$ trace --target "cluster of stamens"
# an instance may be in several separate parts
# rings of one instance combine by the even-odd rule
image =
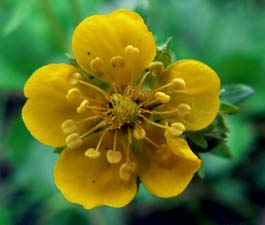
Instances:
[[[140,141],[145,140],[157,148],[157,154],[161,155],[162,160],[168,155],[165,146],[161,146],[149,137],[142,125],[144,122],[155,127],[162,128],[169,132],[174,137],[181,136],[185,129],[184,123],[174,122],[169,125],[163,121],[154,121],[149,117],[157,113],[163,117],[175,113],[181,118],[188,116],[191,110],[191,106],[185,103],[181,103],[173,110],[166,111],[156,110],[162,105],[166,105],[171,99],[170,95],[163,91],[170,87],[176,90],[182,91],[186,89],[186,84],[184,80],[180,78],[176,78],[166,84],[155,89],[143,95],[142,90],[144,83],[149,76],[159,76],[164,70],[164,65],[160,62],[152,62],[148,67],[148,72],[145,73],[137,83],[133,85],[129,85],[122,91],[113,83],[113,91],[109,93],[89,81],[85,76],[78,72],[73,73],[69,76],[68,81],[71,86],[66,95],[66,100],[77,105],[76,111],[82,119],[75,121],[70,118],[64,121],[61,126],[62,131],[66,134],[65,142],[67,147],[72,149],[76,149],[84,145],[86,139],[91,135],[96,133],[100,134],[97,145],[86,150],[84,156],[94,160],[102,156],[103,151],[109,164],[117,164],[121,162],[119,174],[121,180],[128,181],[137,169],[137,164],[132,157],[131,145],[133,140]],[[90,61],[90,67],[97,75],[104,74],[102,66],[107,63],[114,69],[118,68],[122,68],[126,66],[126,62],[123,56],[113,56],[109,62],[105,62],[100,57],[96,57]],[[125,57],[136,57],[141,52],[138,48],[128,44],[124,51]],[[113,136],[113,144],[106,150],[102,146],[107,135]],[[85,127],[86,123],[89,129],[81,134],[80,131],[80,126]],[[88,93],[96,93],[93,98]],[[88,91],[85,93],[83,87],[86,87]]]

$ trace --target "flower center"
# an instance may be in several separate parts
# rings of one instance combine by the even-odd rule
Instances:
[[[115,127],[120,128],[121,126],[126,125],[133,124],[137,119],[138,110],[138,106],[132,99],[132,94],[130,90],[130,93],[125,93],[127,94],[123,95],[116,93],[112,95],[110,105],[111,111],[111,115],[113,122],[115,125]]]
[[[157,110],[160,106],[168,104],[171,100],[170,92],[167,92],[168,88],[174,89],[174,92],[183,92],[186,88],[186,84],[184,80],[180,78],[175,78],[171,81],[159,87],[144,94],[142,90],[145,83],[149,76],[158,76],[164,69],[162,62],[152,62],[148,68],[148,70],[134,86],[129,85],[122,91],[113,83],[113,92],[109,93],[89,81],[78,72],[70,75],[68,81],[72,86],[66,95],[67,100],[77,106],[76,111],[79,115],[80,120],[67,119],[62,123],[61,128],[66,135],[65,143],[68,148],[75,149],[82,146],[87,138],[93,134],[99,133],[99,137],[96,146],[92,146],[85,151],[85,156],[91,159],[98,159],[104,151],[106,159],[110,164],[116,164],[121,163],[119,173],[120,178],[125,181],[129,180],[132,175],[138,169],[131,148],[133,140],[138,141],[146,141],[153,145],[161,156],[161,152],[166,154],[163,148],[148,136],[143,124],[148,124],[157,128],[161,128],[174,138],[181,135],[186,129],[183,123],[177,121],[169,122],[165,119],[169,115],[176,114],[180,119],[184,119],[190,114],[191,106],[186,103],[180,103],[173,109],[165,111]],[[92,63],[96,70],[98,65],[103,63],[101,58],[97,57]],[[121,63],[121,58],[112,58],[112,65],[114,62],[119,66]],[[108,146],[104,140],[109,139],[109,136],[113,138],[112,145]],[[127,50],[134,51],[130,45]],[[153,119],[156,116],[161,119]]]

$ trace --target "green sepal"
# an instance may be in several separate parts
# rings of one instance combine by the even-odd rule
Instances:
[[[206,140],[203,135],[203,133],[199,132],[187,132],[186,135],[190,140],[192,142],[197,146],[203,149],[206,149],[208,145],[207,141]]]
[[[231,85],[227,85],[222,88],[220,95],[221,102],[224,102],[237,105],[238,104],[245,100],[249,97],[254,93],[254,90],[249,86],[242,84],[235,84]]]
[[[62,153],[65,148],[66,147],[58,147],[54,149],[53,152],[53,153],[60,154]]]
[[[220,111],[225,114],[234,114],[238,113],[240,109],[239,108],[239,107],[233,104],[232,104],[225,102],[221,102],[220,107]]]
[[[79,66],[76,60],[72,54],[68,53],[66,53],[65,56],[67,57],[69,64],[75,67],[79,68]]]
[[[231,150],[230,149],[226,144],[222,144],[220,145],[216,148],[211,151],[212,154],[225,158],[232,158]]]
[[[172,63],[172,53],[171,49],[172,41],[172,37],[169,37],[165,43],[163,44],[158,46],[157,49],[156,57],[155,57],[154,61],[158,61],[163,62],[164,66],[166,67]]]
[[[204,164],[202,163],[201,167],[200,168],[197,173],[200,178],[203,179],[205,178],[205,174],[206,172]]]
[[[189,132],[185,133],[186,138],[189,144],[189,145],[193,151],[198,153],[203,152],[208,152],[219,146],[224,144],[226,142],[227,134],[229,130],[225,122],[224,115],[221,113],[219,113],[211,125],[200,131],[193,132]]]

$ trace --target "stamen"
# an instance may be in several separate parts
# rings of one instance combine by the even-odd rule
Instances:
[[[135,139],[140,140],[144,139],[146,135],[146,133],[144,129],[139,125],[135,127],[133,131],[133,136],[134,134]]]
[[[153,121],[148,119],[142,115],[138,115],[142,118],[148,123],[152,125],[160,128],[165,128],[163,129],[169,128],[167,126],[154,122]]]
[[[171,154],[171,153],[168,148],[166,144],[162,144],[162,146],[158,149],[155,151],[156,157],[157,157],[162,161],[166,161],[169,157]]]
[[[176,78],[172,80],[172,82],[175,88],[180,89],[185,89],[186,87],[186,83],[184,79],[178,78]]]
[[[104,63],[104,61],[99,57],[98,57],[94,58],[94,59],[90,61],[90,65],[91,69],[95,72],[100,72],[102,71],[102,67]]]
[[[158,61],[153,61],[155,62],[150,63],[148,67],[146,68],[153,73],[151,74],[155,76],[156,76],[161,74],[164,69],[164,67],[163,63]]]
[[[176,123],[172,123],[170,128],[169,126],[167,129],[170,133],[172,136],[177,137],[181,135],[182,135],[182,134],[185,130],[186,129],[184,125],[185,124],[183,124],[179,122],[174,122]]]
[[[100,151],[95,150],[97,149],[91,148],[87,150],[86,149],[85,156],[91,159],[96,159],[100,157]]]
[[[121,158],[122,156],[120,151],[113,150],[109,149],[111,150],[108,150],[106,154],[107,160],[110,164],[115,164],[120,162],[121,160]]]
[[[154,146],[159,149],[161,147],[159,145],[154,142],[149,138],[146,136],[145,139],[147,141]]]
[[[79,114],[84,113],[87,109],[87,108],[89,105],[89,101],[86,99],[82,101],[80,105],[77,109],[77,111]]]
[[[63,132],[63,133],[67,134],[71,133],[75,131],[77,127],[75,122],[73,120],[69,119],[67,120],[66,120],[62,123],[61,128]]]
[[[125,65],[125,61],[123,57],[121,56],[115,56],[111,58],[110,63],[113,68],[123,68]]]
[[[88,149],[85,153],[85,157],[86,156],[90,158],[95,159],[99,157],[100,155],[99,149],[103,140],[103,139],[106,134],[108,130],[107,128],[106,130],[104,130],[100,138],[96,147],[96,149],[92,148]]]
[[[107,98],[108,97],[108,93],[106,92],[102,89],[96,86],[91,83],[86,82],[81,80],[79,80],[79,84],[80,83],[93,89],[99,92],[105,96]]]
[[[82,75],[78,72],[76,72],[74,73],[70,75],[69,74],[68,80],[69,84],[74,85],[76,85],[79,81],[80,80],[82,79]]]
[[[77,88],[71,88],[67,93],[66,98],[68,101],[73,102],[78,101],[76,100],[80,97],[81,91]]]
[[[135,56],[139,54],[140,52],[139,48],[135,47],[131,45],[127,45],[129,46],[126,46],[125,50],[125,54],[129,56]]]
[[[141,79],[135,90],[136,95],[138,95],[140,90],[141,90],[145,80],[150,74],[150,71],[149,71],[145,73]]]
[[[85,133],[80,136],[80,138],[84,138],[92,133],[98,129],[104,126],[105,126],[105,121],[102,121],[100,122],[95,126],[89,130]]]
[[[74,149],[78,148],[82,146],[83,142],[81,139],[81,136],[77,133],[73,133],[69,135],[68,135],[65,140],[65,142],[68,148],[73,149]]]
[[[166,94],[163,92],[156,92],[155,94],[155,98],[159,101],[164,104],[169,102],[170,100],[170,96]]]
[[[159,87],[151,92],[153,92],[153,93],[164,89],[169,87],[173,86],[177,89],[178,89],[182,90],[186,88],[186,84],[184,80],[180,78],[174,78],[172,81],[164,85]]]
[[[135,163],[130,161],[130,162],[123,163],[120,168],[119,171],[119,175],[121,180],[126,181],[128,181],[131,177],[133,173],[134,173],[136,169],[136,165]]]
[[[191,110],[191,106],[185,103],[182,103],[178,105],[177,108],[177,113],[179,117],[185,117],[190,114]]]

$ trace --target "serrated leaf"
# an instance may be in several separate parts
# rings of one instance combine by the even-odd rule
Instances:
[[[222,157],[227,158],[232,158],[231,150],[230,149],[226,144],[221,144],[223,145],[220,145],[216,148],[211,151],[212,154]]]
[[[251,96],[254,92],[254,90],[249,86],[242,84],[234,84],[232,85],[228,85],[223,88],[222,91],[220,98],[222,102],[224,102],[232,104],[238,104],[246,99]]]
[[[158,46],[157,49],[157,53],[154,61],[159,61],[163,62],[164,66],[166,67],[170,64],[172,63],[172,56],[171,47],[172,41],[172,37],[168,38],[166,42],[163,44]]]
[[[229,103],[223,102],[222,102],[220,106],[220,110],[222,113],[229,114],[235,114],[239,112],[239,107],[238,107],[235,105]]]

